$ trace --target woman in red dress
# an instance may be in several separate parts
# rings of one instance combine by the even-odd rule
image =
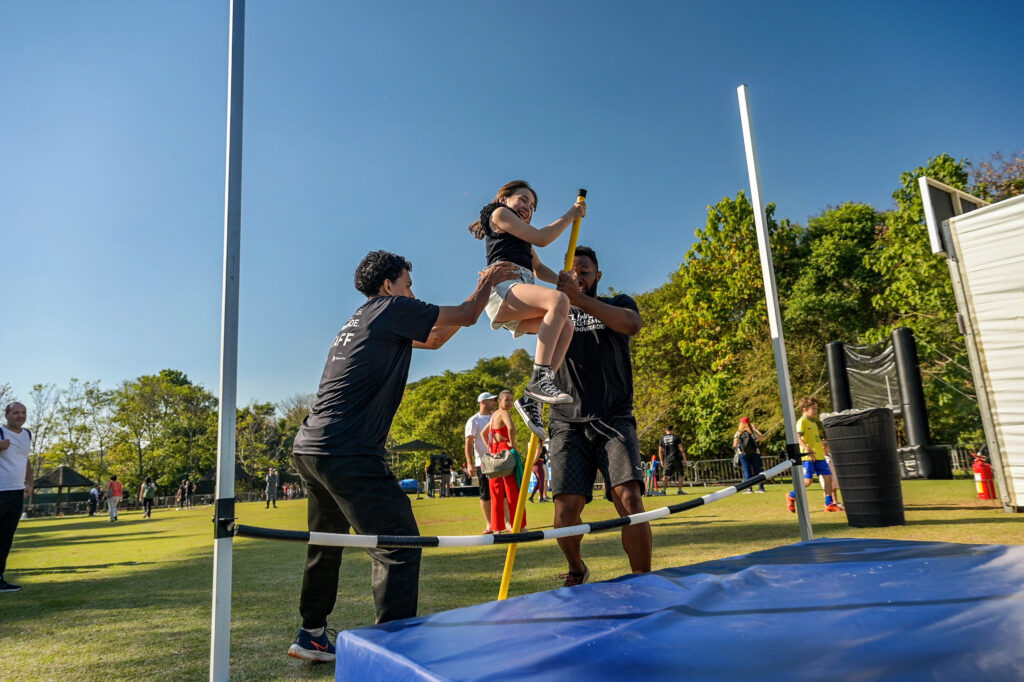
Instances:
[[[489,479],[492,509],[491,518],[491,532],[500,532],[512,529],[512,519],[519,495],[519,486],[514,472],[502,477]],[[500,393],[498,399],[498,408],[492,413],[490,422],[483,432],[483,436],[488,443],[492,454],[497,454],[504,450],[514,449],[515,439],[515,425],[512,420],[510,410],[513,406],[514,394],[506,389]],[[509,510],[509,524],[507,529],[505,523],[505,507],[506,499]],[[522,529],[526,529],[526,518],[524,509]]]

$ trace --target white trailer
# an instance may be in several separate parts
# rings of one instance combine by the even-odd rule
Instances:
[[[988,205],[981,201],[975,209],[938,221],[926,202],[930,232],[937,228],[951,273],[991,462],[1004,511],[1024,513],[1024,195]]]

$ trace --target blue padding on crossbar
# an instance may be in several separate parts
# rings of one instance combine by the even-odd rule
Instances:
[[[645,680],[902,680],[1020,679],[1024,668],[1024,547],[873,540],[837,540],[823,539],[711,562],[544,592],[340,633],[338,640],[337,680],[397,682],[408,680]]]

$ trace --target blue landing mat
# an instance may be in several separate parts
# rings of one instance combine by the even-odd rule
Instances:
[[[408,680],[642,680],[882,680],[1024,680],[1024,547],[874,540],[838,540],[822,539],[731,558],[524,596],[340,633],[336,680],[398,682]]]

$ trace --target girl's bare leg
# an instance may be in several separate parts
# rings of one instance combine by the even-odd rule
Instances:
[[[553,371],[557,372],[561,365],[566,353],[574,332],[574,326],[571,320],[567,317],[557,340],[551,366]]]
[[[500,323],[519,320],[518,329],[527,333],[536,333],[538,337],[535,358],[535,364],[553,367],[559,341],[568,318],[569,305],[567,297],[561,292],[536,285],[520,284],[509,290],[494,321]],[[567,340],[558,359],[559,364],[568,345]]]

